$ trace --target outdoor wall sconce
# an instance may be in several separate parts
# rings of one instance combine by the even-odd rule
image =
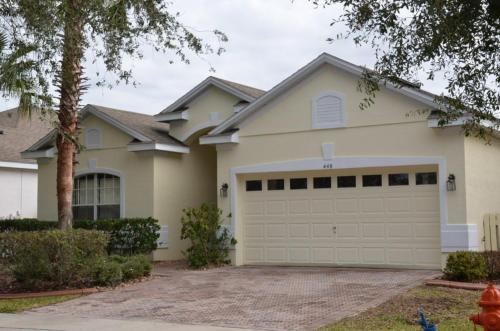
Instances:
[[[448,177],[446,184],[447,184],[447,191],[455,191],[456,189],[455,176],[454,174],[450,174]]]
[[[220,193],[220,197],[223,198],[227,197],[228,187],[229,187],[227,183],[223,183],[221,186],[219,193]]]

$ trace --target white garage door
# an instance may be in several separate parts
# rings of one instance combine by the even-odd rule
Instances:
[[[441,268],[438,179],[436,167],[374,168],[347,170],[326,170],[318,172],[255,174],[239,178],[243,193],[240,202],[240,215],[243,226],[243,258],[245,264],[274,264],[278,265],[293,264],[329,264],[359,266]]]

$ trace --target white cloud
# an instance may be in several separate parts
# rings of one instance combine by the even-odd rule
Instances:
[[[327,52],[356,64],[371,66],[374,62],[374,52],[368,47],[356,47],[351,40],[336,41],[333,45],[325,40],[343,31],[341,26],[330,27],[331,20],[340,13],[340,7],[316,8],[308,1],[272,0],[184,0],[175,2],[173,9],[181,13],[182,20],[186,25],[199,30],[217,29],[226,33],[230,41],[224,46],[228,51],[221,56],[192,57],[190,66],[179,62],[168,64],[172,56],[154,53],[149,46],[144,46],[145,58],[127,63],[133,65],[136,80],[141,84],[137,87],[120,85],[111,90],[107,88],[92,87],[83,97],[83,104],[91,103],[151,114],[156,114],[209,75],[213,75],[264,89],[269,89],[323,52]],[[424,86],[434,92],[440,92],[444,86],[442,81],[435,81]],[[87,64],[90,79],[95,71],[95,65]],[[10,100],[3,109],[16,104],[15,100]],[[209,72],[210,64],[216,69],[216,73]],[[208,33],[202,33],[203,36],[209,37]]]

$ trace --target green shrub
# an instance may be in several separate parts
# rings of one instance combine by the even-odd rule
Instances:
[[[95,275],[94,281],[95,285],[106,286],[115,286],[121,283],[123,279],[122,267],[120,263],[116,261],[109,259],[103,259],[96,263],[94,271]]]
[[[189,265],[193,267],[198,268],[212,264],[222,264],[229,263],[229,245],[236,245],[236,240],[232,237],[230,232],[227,228],[223,226],[221,217],[222,211],[213,205],[203,204],[198,208],[191,208],[183,210],[181,235],[181,239],[189,239],[192,245],[183,253],[186,255]]]
[[[160,227],[157,220],[150,218],[132,218],[128,219],[107,219],[92,221],[94,220],[77,220],[73,221],[73,228],[78,229],[97,230],[109,233],[109,240],[107,248],[108,253],[132,255],[137,254],[148,254],[157,248],[157,240],[159,236]],[[55,229],[58,222],[48,221],[39,221],[35,219],[13,219],[11,220],[0,220],[0,233],[4,232],[25,231],[35,231]]]
[[[58,288],[69,286],[78,287],[91,285],[94,281],[94,263],[105,256],[108,237],[105,233],[97,231],[79,230],[62,231],[58,230],[48,231],[16,232],[0,233],[0,259],[20,284],[29,289]]]
[[[500,252],[496,251],[486,251],[482,253],[484,257],[485,261],[486,268],[487,278],[490,281],[495,281],[500,279]]]
[[[146,257],[142,255],[135,255],[137,256],[132,256],[124,258],[125,257],[120,256],[118,260],[121,260],[121,269],[123,276],[123,280],[126,281],[139,278],[150,275],[152,269],[152,265],[150,261]]]
[[[486,262],[483,253],[478,252],[461,251],[463,252],[455,252],[448,255],[446,266],[444,270],[445,279],[457,281],[467,281],[465,282],[483,280],[487,277]]]

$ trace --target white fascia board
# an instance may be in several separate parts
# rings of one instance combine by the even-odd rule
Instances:
[[[156,122],[166,122],[183,120],[187,121],[189,119],[189,115],[187,110],[183,111],[173,112],[168,113],[160,114],[154,116]]]
[[[14,162],[0,161],[0,168],[7,168],[20,169],[33,170],[37,170],[39,165],[30,163]]]
[[[21,154],[22,158],[27,159],[33,159],[48,158],[52,158],[57,154],[57,150],[56,147],[53,147],[45,150],[33,151],[27,151],[21,152]]]
[[[202,145],[223,144],[235,144],[239,143],[239,136],[237,132],[234,133],[229,135],[222,135],[210,136],[208,135],[200,137],[199,142]]]
[[[438,118],[429,119],[428,122],[428,127],[430,128],[449,127],[457,126],[461,126],[467,123],[467,121],[471,120],[471,116],[463,116],[443,125],[439,125],[439,123],[440,119]]]
[[[29,151],[35,151],[39,149],[43,146],[45,145],[55,138],[57,134],[57,130],[55,129],[54,129],[51,131],[46,135],[40,139],[26,150]]]
[[[188,103],[202,93],[209,87],[212,85],[217,87],[228,93],[229,93],[239,98],[249,102],[253,101],[255,98],[240,91],[224,83],[213,77],[208,77],[203,81],[173,103],[163,110],[156,116],[159,116],[171,112]]]
[[[326,53],[323,53],[313,61],[303,67],[274,87],[265,94],[236,114],[228,119],[209,133],[209,135],[216,135],[221,133],[246,119],[249,115],[294,86],[311,74],[324,64],[328,64],[358,76],[362,75],[365,70],[361,67],[353,64]],[[431,107],[439,107],[432,96],[410,88],[404,87],[399,87],[390,82],[383,82],[385,87],[419,101]]]
[[[190,151],[189,147],[182,146],[178,146],[166,144],[150,143],[136,143],[132,144],[128,144],[127,147],[128,151],[132,152],[147,151],[159,151],[172,152],[186,154],[190,152]]]
[[[142,142],[148,142],[152,140],[149,137],[145,136],[139,132],[125,125],[119,121],[112,117],[102,112],[95,108],[91,105],[86,105],[85,110],[97,117],[111,125],[126,133],[136,139]]]

